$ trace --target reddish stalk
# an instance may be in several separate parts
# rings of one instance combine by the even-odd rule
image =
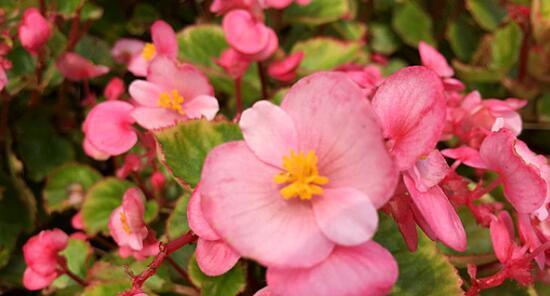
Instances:
[[[518,76],[518,80],[519,82],[523,82],[526,76],[527,70],[528,59],[529,47],[531,32],[529,29],[525,29],[527,30],[524,30],[524,34],[520,51],[519,64]]]
[[[86,281],[70,271],[67,266],[66,259],[63,257],[58,257],[58,268],[60,273],[65,274],[69,277],[74,281],[83,287],[85,287],[89,284]]]
[[[502,183],[502,179],[499,177],[496,179],[488,186],[484,188],[479,186],[472,192],[469,198],[470,201],[476,200],[480,198],[484,195],[492,191],[493,190]]]
[[[258,61],[257,64],[259,79],[260,77],[261,87],[262,99],[267,100],[269,99],[268,95],[267,86],[267,81],[263,65],[262,63]]]
[[[237,77],[239,78],[235,78],[234,83],[235,92],[236,102],[236,114],[235,118],[238,120],[242,111],[243,106],[242,105],[242,88],[241,77]]]

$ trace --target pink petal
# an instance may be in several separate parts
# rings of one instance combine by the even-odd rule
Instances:
[[[390,253],[375,242],[370,241],[356,247],[337,247],[328,258],[319,264],[309,269],[280,269],[269,267],[266,275],[268,286],[274,295],[297,296],[305,295],[326,296],[342,295],[351,296],[376,295],[387,295],[398,278],[398,265]]]
[[[467,246],[465,231],[461,221],[456,212],[444,193],[439,186],[435,186],[424,192],[418,191],[413,180],[408,175],[404,175],[403,180],[410,194],[412,200],[429,227],[441,242],[454,249],[460,251],[464,251]]]
[[[267,27],[266,28],[266,32],[268,40],[267,45],[259,52],[255,54],[249,56],[252,60],[257,61],[262,61],[267,59],[273,55],[278,48],[279,45],[278,38],[276,34],[271,28]]]
[[[518,154],[514,147],[517,140],[512,132],[506,129],[502,129],[485,138],[480,148],[480,155],[489,168],[497,172],[502,180],[504,188],[504,194],[516,209],[519,213],[530,213],[536,210],[544,203],[547,193],[547,186],[536,167],[528,164]]]
[[[128,67],[127,65],[128,71],[129,71],[136,76],[142,77],[146,77],[148,73],[149,66],[151,61],[144,58],[142,54],[141,54],[134,56],[128,63]]]
[[[135,188],[129,188],[125,193],[123,197],[122,204],[128,226],[131,232],[135,234],[140,237],[140,241],[146,238],[148,232],[144,220],[144,211],[145,213],[144,202],[145,198],[139,189]]]
[[[206,76],[190,64],[183,64],[179,65],[170,58],[163,56],[159,56],[153,60],[149,67],[149,73],[146,79],[149,81],[163,87],[166,91],[178,90],[185,100],[190,100],[201,95],[214,95],[214,91]]]
[[[178,44],[175,33],[171,26],[165,22],[161,20],[156,20],[153,24],[151,28],[151,36],[154,44],[158,53],[167,56],[171,58],[176,58],[178,53]]]
[[[265,0],[263,1],[264,5],[263,4],[264,8],[268,8],[283,9],[290,5],[291,4],[293,0]]]
[[[460,92],[464,90],[465,88],[465,86],[460,80],[452,78],[447,78],[443,80],[443,83],[445,91],[450,92]]]
[[[453,76],[454,72],[447,62],[445,57],[441,54],[434,48],[430,45],[422,41],[421,40],[418,47],[421,59],[423,65],[431,69],[436,72],[439,76],[444,77],[449,77]]]
[[[237,9],[231,11],[225,15],[222,22],[222,26],[228,43],[234,48],[244,54],[251,55],[258,54],[268,46],[270,36],[269,29],[262,23],[254,19],[254,18],[247,10]]]
[[[426,158],[422,158],[416,162],[415,166],[409,170],[409,175],[414,179],[417,189],[423,192],[434,186],[439,184],[445,177],[449,171],[449,167],[442,154],[437,150],[433,150]]]
[[[464,145],[457,148],[451,148],[442,150],[441,152],[444,156],[460,161],[465,164],[469,166],[474,168],[485,169],[487,168],[480,156],[479,151],[470,147]]]
[[[261,289],[256,292],[253,296],[273,296],[273,292],[272,294],[268,287],[265,287]]]
[[[8,82],[8,79],[5,71],[0,65],[0,91],[2,91]]]
[[[233,249],[244,257],[249,257],[267,266],[296,267],[311,266],[321,261],[329,255],[334,245],[322,233],[318,227],[310,204],[299,200],[284,200],[279,191],[279,186],[272,180],[279,170],[260,161],[247,147],[244,141],[224,143],[211,151],[204,164],[201,183],[202,201],[202,210],[208,222],[216,231]]]
[[[109,71],[108,67],[100,65],[95,65],[90,61],[83,57],[75,53],[71,52],[64,53],[57,61],[56,65],[58,69],[63,76],[69,80],[74,81],[78,81],[85,80],[97,77],[105,74]]]
[[[378,217],[377,212],[367,196],[360,191],[352,188],[340,188],[338,189],[329,189],[325,190],[323,196],[315,199],[312,204],[316,220],[322,232],[331,240],[338,245],[351,246],[360,244],[365,242],[371,238],[376,230],[378,223]]]
[[[158,101],[159,103],[160,94],[164,91],[161,87],[153,83],[143,80],[135,80],[130,84],[129,88],[129,92],[133,99],[137,101],[141,105],[147,107],[158,107]]]
[[[137,39],[129,39],[123,38],[118,40],[112,48],[111,53],[115,61],[122,64],[128,64],[132,58],[141,54],[146,43]]]
[[[223,274],[230,270],[238,261],[240,257],[234,250],[221,240],[211,241],[199,238],[196,250],[196,260],[202,272],[209,276],[218,276]]]
[[[120,98],[121,96],[125,91],[125,85],[123,80],[117,77],[113,77],[109,82],[105,88],[104,91],[103,95],[105,96],[107,100],[116,100]]]
[[[511,256],[513,251],[513,247],[512,240],[513,233],[511,233],[508,226],[509,222],[507,220],[511,221],[511,217],[509,216],[508,212],[504,211],[500,213],[498,219],[496,218],[491,222],[490,227],[490,234],[493,247],[496,256],[500,262],[504,263],[508,261]]]
[[[137,135],[132,127],[134,120],[129,113],[135,108],[131,105],[122,101],[107,101],[97,105],[91,110],[86,119],[86,124],[87,128],[85,131],[86,137],[93,146],[99,150],[111,155],[118,155],[127,152],[137,141]]]
[[[57,261],[58,253],[67,246],[68,236],[62,231],[58,229],[53,229],[51,230],[44,230],[29,239],[23,247],[23,253],[25,261],[28,266],[32,268],[34,272],[43,275],[47,275],[55,272],[57,267]]]
[[[247,70],[251,62],[251,60],[246,56],[237,51],[230,47],[223,51],[220,57],[216,62],[219,66],[223,67],[226,72],[233,78],[235,79],[243,76]]]
[[[219,110],[219,106],[218,101],[215,97],[208,95],[200,95],[195,97],[186,103],[184,101],[183,108],[185,114],[188,118],[197,119],[204,117],[208,120],[213,120]]]
[[[136,107],[131,113],[131,115],[139,125],[147,129],[151,130],[163,128],[168,127],[174,125],[179,121],[183,121],[187,118],[175,111],[162,108]]]
[[[278,106],[266,101],[259,101],[250,108],[243,112],[239,124],[247,145],[255,154],[258,158],[267,163],[276,167],[282,168],[283,157],[288,155],[291,150],[298,152],[298,138],[295,126],[291,117],[282,109]]]
[[[394,197],[388,203],[388,205],[391,215],[394,219],[410,251],[416,251],[418,244],[418,236],[414,213],[412,208],[413,206],[408,192],[403,182],[399,182]]]
[[[23,286],[28,290],[39,290],[43,289],[47,287],[57,278],[58,274],[54,272],[47,275],[44,275],[37,273],[30,268],[27,267],[24,272],[23,277]]]
[[[83,145],[83,149],[86,154],[96,160],[102,161],[107,159],[111,156],[109,154],[102,151],[93,146],[87,138],[84,138]]]
[[[202,211],[201,203],[200,182],[195,189],[189,200],[188,204],[187,215],[189,225],[192,230],[201,238],[208,240],[220,240],[220,236],[216,232],[210,225],[206,220]]]
[[[392,195],[397,181],[397,173],[392,160],[387,151],[382,136],[382,132],[378,121],[369,102],[364,97],[360,88],[343,73],[333,72],[320,72],[301,79],[290,89],[281,105],[294,121],[298,135],[300,152],[314,150],[319,160],[319,167],[320,175],[328,177],[330,182],[324,187],[331,188],[348,187],[359,189],[370,198],[374,206],[378,208],[385,204]]]
[[[36,54],[47,42],[51,34],[51,29],[50,25],[48,21],[45,17],[41,15],[40,11],[34,7],[30,7],[25,10],[21,23],[18,28],[18,36],[20,40],[23,47],[27,50],[33,54]]]
[[[395,158],[399,168],[403,170],[410,168],[419,158],[432,150],[440,137],[444,126],[445,114],[445,99],[441,82],[434,72],[425,67],[415,66],[402,69],[387,78],[378,89],[373,98],[372,103],[375,111],[381,119],[385,137],[390,139],[391,151]]]
[[[277,80],[284,81],[288,81],[289,74],[294,74],[291,76],[295,76],[295,72],[298,67],[303,59],[304,53],[302,52],[298,52],[291,55],[280,61],[275,62],[271,63],[268,67],[268,74],[273,78]]]
[[[517,222],[518,222],[518,229],[520,237],[522,241],[525,245],[529,246],[529,251],[533,252],[533,251],[539,247],[542,243],[538,236],[536,231],[532,224],[530,217],[526,214],[519,214]],[[543,270],[545,265],[546,259],[545,252],[541,252],[535,259],[540,269]]]

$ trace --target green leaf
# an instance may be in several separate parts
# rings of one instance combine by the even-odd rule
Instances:
[[[351,63],[364,63],[368,60],[367,53],[359,42],[347,41],[343,41],[326,37],[316,37],[308,40],[297,42],[292,49],[291,53],[300,52],[304,52],[304,57],[298,70],[300,75],[306,75],[323,70],[329,70],[340,65]]]
[[[158,203],[154,200],[147,200],[145,204],[144,219],[145,223],[150,223],[155,220],[158,216],[159,212],[159,208]]]
[[[177,34],[179,46],[179,56],[181,60],[191,63],[196,66],[207,75],[216,90],[232,95],[234,95],[234,84],[233,79],[228,76],[222,68],[214,62],[228,46],[222,29],[219,25],[207,24],[188,26]],[[256,66],[255,64],[250,67],[241,80],[242,86],[242,93],[245,105],[250,105],[250,103],[260,98],[260,83]]]
[[[502,71],[484,68],[476,66],[465,64],[460,62],[456,60],[453,60],[452,65],[456,72],[457,77],[466,82],[499,82],[504,75]]]
[[[346,40],[358,41],[362,41],[366,35],[367,29],[366,25],[362,23],[353,21],[339,21],[332,24],[332,29],[337,32],[339,36]]]
[[[114,209],[121,205],[122,198],[127,189],[131,188],[133,184],[129,182],[112,177],[101,180],[90,188],[86,194],[81,210],[84,227],[87,233],[91,235],[94,235],[100,232],[104,234],[109,234],[108,223],[111,214]]]
[[[374,51],[380,53],[384,54],[389,55],[395,52],[399,47],[401,43],[397,35],[394,33],[389,25],[382,23],[371,23],[369,26],[369,31],[370,35],[369,44]]]
[[[466,7],[470,12],[478,24],[485,30],[492,31],[496,29],[502,21],[506,14],[506,10],[498,4],[498,0],[466,0]]]
[[[184,234],[190,230],[187,219],[187,207],[190,196],[189,192],[180,197],[176,203],[174,209],[170,215],[167,220],[166,229],[166,234],[170,241]]]
[[[81,7],[85,0],[53,0],[49,2],[53,2],[55,3],[56,11],[62,16],[66,19],[72,18],[72,17],[76,16],[76,12],[79,7]]]
[[[453,50],[457,57],[463,61],[469,61],[476,49],[479,43],[480,34],[476,28],[472,23],[471,19],[464,13],[450,23],[447,32],[447,38]]]
[[[397,282],[394,287],[391,295],[439,295],[443,296],[460,295],[464,293],[461,288],[461,280],[455,269],[449,262],[445,256],[439,252],[435,243],[422,234],[419,235],[419,243],[417,251],[413,253],[409,252],[393,220],[384,214],[381,214],[378,229],[374,239],[388,249],[395,258],[399,266],[399,277]]]
[[[71,272],[82,278],[85,278],[88,268],[92,265],[93,257],[93,250],[91,246],[88,242],[78,239],[70,238],[67,246],[60,254],[66,258],[67,262],[67,266]],[[57,278],[53,284],[57,288],[64,288],[73,285],[79,285],[66,275],[63,275]]]
[[[75,48],[75,51],[84,57],[90,59],[93,63],[106,66],[111,67],[114,63],[111,56],[111,48],[109,44],[105,41],[97,37],[85,35],[79,41]]]
[[[48,213],[51,213],[57,211],[59,212],[71,208],[79,207],[82,202],[84,193],[96,182],[101,178],[101,174],[94,169],[88,166],[76,163],[69,163],[58,168],[48,175],[45,188],[44,187],[43,194],[45,203],[45,207]]]
[[[92,3],[88,2],[87,2],[82,6],[81,13],[81,19],[82,21],[89,20],[96,20],[100,19],[103,15],[103,8],[100,7]]]
[[[430,16],[416,3],[412,1],[408,1],[395,7],[392,22],[392,26],[393,28],[405,43],[413,47],[417,47],[420,41],[424,41],[434,46],[435,42],[432,36],[432,31],[433,25]]]
[[[154,134],[158,142],[163,155],[164,161],[168,168],[177,179],[184,184],[188,184],[194,187],[199,181],[203,163],[209,151],[217,145],[230,141],[242,139],[242,135],[237,125],[229,122],[211,122],[204,120],[196,120],[179,123],[173,127],[163,130],[155,131]]]
[[[224,274],[219,276],[213,277],[208,276],[201,272],[196,261],[195,255],[193,256],[189,262],[188,271],[190,278],[194,285],[201,289],[201,295],[206,296],[234,296],[243,291],[246,285],[246,277],[244,265],[240,262],[230,270]]]
[[[350,12],[350,6],[348,0],[313,0],[307,5],[303,5],[293,4],[283,11],[283,21],[290,23],[299,23],[311,25],[320,25],[339,20]]]
[[[130,282],[126,283],[122,282],[106,282],[108,283],[96,282],[98,283],[93,283],[86,287],[81,296],[98,296],[113,295],[117,295],[122,292],[130,288],[131,286]]]
[[[523,36],[521,29],[515,22],[510,22],[509,24],[495,31],[493,42],[491,44],[491,56],[492,58],[489,67],[493,69],[499,69],[508,70],[514,66],[517,63]]]
[[[533,288],[525,287],[520,285],[516,282],[511,280],[506,280],[500,285],[494,288],[484,290],[483,289],[479,295],[484,296],[524,296],[549,295],[547,294],[538,294],[533,291],[529,291]]]

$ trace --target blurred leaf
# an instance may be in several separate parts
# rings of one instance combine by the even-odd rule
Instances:
[[[395,7],[392,20],[392,27],[406,44],[416,48],[421,40],[433,45],[436,43],[435,42],[432,36],[432,21],[430,17],[423,9],[423,8],[413,1],[406,1],[406,2]]]
[[[530,291],[532,288],[525,287],[520,285],[516,282],[511,280],[505,280],[504,283],[494,288],[483,290],[481,291],[480,296],[535,296],[538,295]],[[538,294],[539,295],[547,295],[545,294]]]
[[[73,147],[69,141],[57,133],[51,123],[51,120],[43,109],[34,111],[28,113],[17,121],[16,125],[17,151],[22,160],[25,165],[26,172],[32,180],[38,182],[45,178],[49,173],[62,164],[66,163],[74,158],[74,151]]]
[[[145,204],[144,219],[145,223],[150,223],[155,220],[158,216],[159,212],[159,208],[158,203],[154,200],[147,200]]]
[[[478,46],[480,35],[475,26],[471,22],[467,15],[463,13],[460,16],[450,23],[447,32],[447,38],[450,44],[453,51],[460,60],[465,61],[469,61]]]
[[[339,34],[343,39],[350,40],[362,41],[365,36],[367,31],[367,27],[363,24],[359,22],[351,21],[339,21],[332,24],[331,28]]]
[[[408,66],[408,64],[403,60],[398,58],[394,58],[389,60],[388,64],[383,67],[382,69],[382,73],[384,76],[388,76],[392,74],[402,68]]]
[[[209,151],[217,145],[230,141],[243,139],[241,133],[237,125],[229,122],[211,122],[204,120],[195,120],[179,123],[173,127],[153,132],[162,152],[163,161],[171,172],[179,181],[194,187],[199,181],[203,163]]]
[[[495,31],[493,42],[491,44],[491,53],[492,59],[490,64],[490,68],[508,70],[516,64],[518,60],[523,34],[519,26],[515,22],[511,22]]]
[[[397,35],[394,33],[389,25],[382,23],[371,23],[368,28],[370,37],[368,43],[374,51],[380,53],[384,54],[389,55],[395,52],[399,47],[401,43]]]
[[[506,15],[505,9],[499,5],[497,0],[466,0],[466,7],[470,12],[476,21],[482,28],[486,30],[491,31],[495,30],[500,24],[503,19]]]
[[[283,11],[283,21],[290,23],[301,23],[311,25],[320,25],[336,21],[350,13],[350,6],[348,0],[313,0],[307,5],[302,6],[294,3]]]
[[[549,122],[550,120],[550,92],[547,92],[542,95],[538,101],[538,110],[541,114],[542,119],[547,122]]]
[[[188,223],[187,216],[187,207],[190,196],[191,195],[187,193],[180,197],[176,203],[174,209],[168,218],[166,222],[166,234],[169,240],[172,240],[184,234],[190,230]]]
[[[109,44],[105,41],[97,37],[95,37],[88,35],[84,35],[79,41],[75,48],[75,51],[84,57],[90,59],[93,63],[103,65],[110,67],[114,64],[113,60],[111,56],[111,48]]]
[[[126,23],[126,29],[132,34],[137,35],[141,35],[149,31],[151,24],[160,17],[155,7],[149,4],[140,2],[140,3],[135,4],[131,19]]]
[[[82,7],[81,12],[81,19],[82,21],[91,20],[96,20],[100,19],[103,15],[103,8],[100,7],[90,2],[86,2]]]
[[[65,257],[67,261],[67,265],[70,271],[82,278],[86,278],[86,274],[88,269],[92,264],[93,254],[93,250],[90,244],[86,241],[81,240],[73,238],[69,238],[68,245],[60,254]],[[66,275],[62,275],[58,278],[57,278],[53,284],[57,288],[63,288],[75,285],[79,285]]]
[[[292,49],[291,53],[300,52],[304,52],[304,57],[298,70],[300,75],[306,75],[323,70],[329,70],[341,65],[349,63],[365,63],[367,60],[367,54],[359,42],[343,41],[331,38],[323,37],[315,38],[303,41],[297,42]]]
[[[14,76],[23,76],[29,74],[34,73],[35,68],[36,66],[36,62],[32,55],[26,51],[23,47],[14,47],[7,55],[7,59],[12,62],[12,67],[8,73]]]
[[[46,211],[50,213],[57,211],[61,211],[79,206],[82,202],[84,195],[89,188],[102,177],[101,174],[94,169],[88,166],[76,163],[69,163],[58,168],[48,175],[43,193]]]
[[[243,291],[246,285],[246,277],[244,265],[240,262],[230,270],[224,274],[219,276],[213,277],[208,276],[201,272],[196,261],[197,260],[194,255],[189,262],[188,271],[190,278],[194,285],[201,289],[201,296],[234,296]]]
[[[539,43],[544,44],[548,44],[548,40],[550,40],[550,1],[546,0],[533,0],[531,4],[531,23],[533,30],[532,30],[535,38]]]
[[[456,60],[453,60],[452,65],[456,72],[457,77],[466,82],[498,82],[504,75],[501,71],[483,68],[462,63]]]
[[[85,231],[90,235],[94,235],[100,232],[104,234],[109,234],[108,226],[108,222],[111,214],[114,209],[121,205],[122,198],[127,189],[131,188],[133,184],[127,181],[121,180],[113,177],[109,177],[94,184],[87,192],[81,210],[84,227]]]
[[[390,251],[395,258],[399,266],[399,277],[397,282],[394,287],[391,295],[442,295],[440,296],[461,295],[464,293],[460,287],[462,282],[455,269],[449,262],[445,256],[439,252],[434,242],[430,240],[420,232],[419,239],[419,243],[417,251],[412,253],[408,250],[393,220],[384,214],[381,214],[378,229],[374,239]]]
[[[91,284],[86,287],[81,296],[96,296],[117,295],[125,290],[130,288],[131,286],[130,282],[126,283],[120,282],[110,282],[104,283],[100,282],[96,282]]]

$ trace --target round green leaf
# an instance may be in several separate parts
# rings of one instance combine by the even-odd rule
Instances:
[[[496,29],[506,15],[506,10],[498,4],[498,0],[466,0],[466,7],[470,12],[478,24],[485,30],[492,31]]]
[[[518,61],[521,43],[523,38],[523,34],[520,27],[514,22],[510,22],[509,24],[495,31],[493,42],[491,44],[491,62],[489,67],[493,69],[499,69],[508,70],[514,66]]]
[[[416,3],[412,1],[408,1],[395,7],[392,22],[392,26],[393,28],[405,43],[413,47],[417,47],[420,41],[424,41],[433,45],[435,42],[432,35],[432,31],[433,25],[430,16]]]
[[[291,23],[299,23],[311,25],[319,25],[339,20],[350,12],[350,3],[346,0],[314,0],[307,5],[300,6],[302,5],[293,4],[283,11],[283,21]]]

